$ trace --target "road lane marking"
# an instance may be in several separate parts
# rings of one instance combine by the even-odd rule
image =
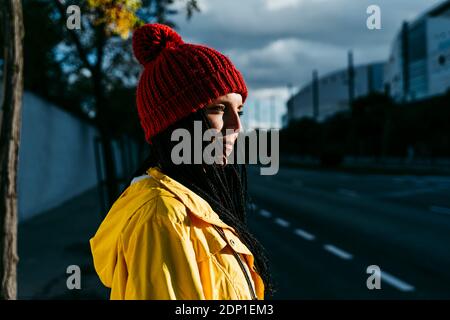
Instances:
[[[333,245],[329,244],[325,245],[324,244],[324,249],[337,256],[345,260],[349,260],[353,258],[353,255]]]
[[[263,209],[262,208],[259,212],[261,216],[268,218],[269,218],[273,215],[268,211]]]
[[[351,197],[357,197],[359,196],[356,191],[345,189],[338,189],[338,191],[337,191],[339,194]]]
[[[394,287],[401,291],[407,292],[408,291],[413,291],[415,290],[414,286],[411,285],[397,278],[382,270],[381,271],[381,279],[389,284]]]
[[[443,207],[437,206],[431,206],[430,209],[430,211],[437,213],[448,214],[450,215],[450,208]]]
[[[283,227],[287,227],[291,224],[289,222],[285,220],[280,218],[276,218],[275,220],[275,224],[276,223],[281,226]]]
[[[315,236],[312,234],[306,231],[298,228],[296,229],[295,229],[294,233],[299,236],[309,241],[311,241],[315,239]]]

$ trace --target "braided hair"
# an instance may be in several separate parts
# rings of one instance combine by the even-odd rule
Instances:
[[[230,163],[224,166],[215,164],[174,164],[171,159],[171,151],[177,142],[171,140],[172,131],[179,128],[186,129],[193,134],[194,121],[202,121],[202,131],[211,127],[204,111],[200,109],[179,121],[154,137],[150,146],[149,155],[129,180],[136,176],[143,175],[151,166],[158,166],[162,172],[191,190],[205,200],[218,215],[223,222],[234,228],[238,236],[254,255],[256,270],[261,277],[265,285],[265,296],[272,296],[275,291],[270,272],[266,251],[248,229],[246,212],[254,210],[254,206],[248,206],[250,197],[247,191],[247,172],[245,164]]]

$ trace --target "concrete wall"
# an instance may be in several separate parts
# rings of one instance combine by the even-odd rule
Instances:
[[[54,106],[33,94],[26,92],[23,97],[23,105],[21,135],[21,142],[19,156],[18,188],[19,204],[19,221],[25,220],[33,216],[58,205],[90,188],[96,186],[97,181],[96,174],[94,148],[94,141],[97,131],[94,127]]]

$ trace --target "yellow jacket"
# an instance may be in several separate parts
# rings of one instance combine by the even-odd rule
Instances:
[[[154,167],[147,171],[148,177],[130,185],[115,202],[94,236],[90,241],[95,269],[103,284],[111,289],[111,299],[251,299],[255,293],[259,300],[264,298],[264,285],[260,276],[255,272],[253,255],[237,236],[233,228],[222,222],[206,201],[192,191]]]

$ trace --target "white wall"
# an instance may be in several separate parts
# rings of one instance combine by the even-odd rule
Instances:
[[[319,120],[321,121],[333,115],[338,112],[349,110],[348,99],[348,80],[347,69],[342,69],[323,76],[319,74],[318,86],[319,88]],[[311,81],[307,86],[303,87],[292,99],[293,109],[292,115],[293,119],[298,119],[304,117],[313,117],[313,87]],[[355,66],[354,90],[355,94],[354,99],[368,94],[369,90],[368,81],[368,65]],[[373,91],[383,92],[383,71],[384,63],[374,63],[372,78],[373,80]]]
[[[442,18],[436,18],[428,19],[427,24],[428,52],[428,63],[429,95],[444,94],[450,87],[450,17]],[[439,58],[441,56],[445,58],[445,64],[439,64]]]
[[[390,55],[388,61],[385,66],[385,70],[384,79],[385,83],[389,84],[390,88],[390,94],[393,99],[397,101],[401,100],[403,96],[403,74],[402,59],[401,36],[401,31],[396,37],[392,43]]]
[[[33,94],[26,92],[23,97],[21,140],[19,155],[18,190],[19,202],[19,222],[58,205],[90,188],[94,187],[97,183],[93,140],[98,132],[94,127],[54,106]]]

